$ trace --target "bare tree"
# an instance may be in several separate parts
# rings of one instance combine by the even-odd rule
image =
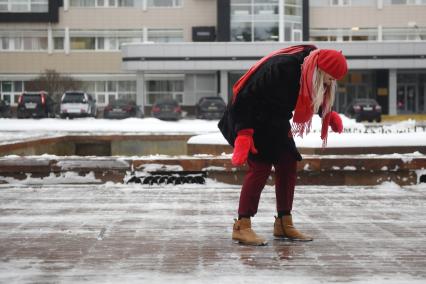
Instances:
[[[43,90],[47,92],[50,97],[55,101],[55,103],[59,104],[62,95],[65,91],[70,90],[81,90],[83,87],[83,82],[75,79],[69,76],[62,75],[54,70],[47,69],[40,76],[32,80],[25,83],[25,87],[26,91],[39,91]]]

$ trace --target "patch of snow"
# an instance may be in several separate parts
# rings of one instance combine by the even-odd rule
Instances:
[[[183,171],[183,167],[179,165],[173,165],[155,164],[144,164],[137,168],[137,170],[141,170],[144,172],[167,171]]]
[[[404,190],[399,185],[392,181],[386,181],[380,184],[375,187],[379,190],[394,191],[399,191]]]
[[[221,145],[228,145],[228,143],[221,133],[219,132],[215,132],[215,133],[199,135],[191,137],[188,141],[187,143],[190,144],[202,144]]]
[[[357,170],[355,166],[345,166],[343,169],[347,171],[356,171]]]
[[[27,185],[28,184],[35,185],[35,184],[39,185],[56,184],[79,184],[98,183],[102,183],[102,180],[96,179],[94,173],[90,172],[83,176],[79,175],[78,173],[69,171],[70,172],[61,172],[58,176],[54,173],[50,173],[50,175],[46,177],[36,178],[31,177],[31,174],[27,173],[26,175],[26,179],[21,180],[11,177],[4,177],[0,176],[0,180],[4,181],[10,184],[23,184]]]
[[[227,170],[223,167],[215,166],[208,166],[210,167],[203,168],[202,171],[222,171]]]

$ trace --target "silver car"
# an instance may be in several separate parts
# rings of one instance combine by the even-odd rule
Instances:
[[[84,92],[78,91],[69,91],[64,93],[61,100],[60,109],[60,118],[87,117],[96,117],[97,113],[96,102],[91,95]]]

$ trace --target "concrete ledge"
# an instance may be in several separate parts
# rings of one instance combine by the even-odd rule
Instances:
[[[192,135],[184,135],[68,135],[33,139],[0,145],[0,156],[11,155],[19,155],[23,156],[48,154],[62,156],[140,156],[160,154],[165,155],[191,155],[203,154],[214,155],[231,154],[233,149],[230,145],[207,144],[188,144],[187,142]],[[386,154],[401,153],[399,154],[418,152],[426,155],[426,145],[422,146],[355,147],[337,148],[298,148],[302,155],[348,155],[377,154],[382,155]]]
[[[348,155],[371,154],[376,154],[380,155],[398,153],[403,154],[408,153],[419,152],[426,155],[426,146],[397,146],[393,147],[386,146],[388,147],[351,147],[333,148],[329,147],[324,149],[320,148],[306,148],[302,147],[298,148],[302,155]],[[188,150],[188,155],[205,154],[220,155],[224,153],[226,154],[230,154],[233,152],[233,148],[229,145],[205,144],[188,144],[187,148]]]
[[[96,158],[92,157],[82,158],[73,158],[59,157],[52,159],[40,157],[24,158],[0,158],[0,178],[4,183],[7,177],[23,180],[29,177],[40,178],[55,175],[59,177],[65,172],[74,172],[83,177],[92,172],[99,183],[109,182],[124,183],[132,173],[137,175],[144,173],[146,167],[154,164],[158,166],[176,166],[185,171],[205,171],[208,177],[223,182],[231,184],[241,184],[246,171],[246,167],[236,168],[230,162],[229,157],[194,157],[186,156],[182,157],[160,159],[140,158],[136,159],[130,158]],[[341,156],[337,157],[317,156],[306,156],[302,162],[298,163],[298,184],[303,185],[372,185],[379,184],[385,181],[392,181],[400,185],[418,184],[426,174],[426,156],[391,157]],[[272,174],[270,181],[272,183],[274,179]]]
[[[187,140],[193,135],[65,135],[61,136],[43,138],[31,139],[8,144],[0,145],[0,155],[36,155],[49,154],[63,156],[70,156],[74,155],[87,156],[108,156],[123,155],[127,156],[134,155],[148,155],[160,153],[167,155],[185,155],[187,152]]]

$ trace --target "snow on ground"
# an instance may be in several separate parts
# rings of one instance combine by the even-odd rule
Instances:
[[[23,132],[29,131],[32,132],[80,132],[119,133],[144,133],[156,134],[193,133],[207,133],[217,131],[217,121],[212,121],[193,119],[184,119],[177,121],[164,121],[154,118],[129,118],[121,120],[100,119],[88,118],[83,118],[66,120],[62,119],[52,119],[0,119],[0,132],[16,131]]]
[[[51,137],[71,134],[86,135],[117,134],[121,135],[148,134],[184,134],[195,135],[187,142],[191,144],[211,144],[224,145],[228,144],[219,131],[217,126],[218,120],[211,121],[195,119],[183,119],[179,121],[164,121],[154,118],[130,118],[122,120],[114,120],[86,118],[68,120],[58,119],[0,119],[0,134],[1,138],[0,145],[10,143],[44,137]],[[329,132],[327,147],[375,147],[398,146],[426,146],[426,133],[423,128],[416,127],[416,121],[409,120],[389,125],[366,126],[342,115],[344,133],[340,134]],[[311,133],[302,137],[294,137],[298,147],[317,148],[323,146],[320,138],[321,120],[318,116],[314,116]]]
[[[415,128],[415,120],[409,120],[389,125],[384,125],[369,129],[363,124],[354,122],[356,121],[343,116],[342,117],[345,132],[340,134],[329,131],[327,147],[335,148],[344,147],[375,147],[398,146],[422,146],[426,145],[426,132],[421,128]],[[311,132],[303,137],[295,136],[295,142],[298,147],[313,148],[322,148],[322,142],[320,138],[321,121],[319,117],[314,116]],[[192,144],[204,144],[227,145],[228,143],[219,132],[192,136],[187,143]]]

